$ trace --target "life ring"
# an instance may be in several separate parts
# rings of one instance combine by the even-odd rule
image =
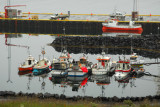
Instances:
[[[140,68],[140,71],[144,71],[144,69],[142,68]]]
[[[45,51],[42,51],[42,54],[45,54]]]

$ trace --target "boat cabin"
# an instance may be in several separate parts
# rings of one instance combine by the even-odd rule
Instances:
[[[81,65],[82,64],[86,64],[87,60],[86,58],[82,57],[80,60]]]
[[[137,61],[138,55],[137,57],[136,53],[134,53],[130,56],[130,60],[133,61]]]
[[[117,62],[116,71],[118,71],[127,72],[130,68],[131,70],[130,62],[128,61],[119,61]]]
[[[109,20],[108,22],[108,26],[114,26],[112,27],[117,26],[118,22],[119,21],[112,19],[114,20]]]
[[[35,59],[31,56],[29,56],[27,60],[22,64],[22,66],[27,65],[31,65],[35,64]]]
[[[88,61],[86,56],[84,55],[81,57],[80,58],[78,62],[79,67],[88,66]]]
[[[67,63],[66,63],[60,62],[62,63],[55,63],[53,64],[53,68],[57,70],[64,70],[68,68],[68,67]]]
[[[101,67],[103,68],[109,65],[107,64],[109,63],[111,58],[110,57],[106,57],[102,56],[97,58],[98,62],[98,68],[102,68]]]
[[[65,49],[61,54],[59,58],[59,61],[68,61],[69,59],[70,58],[71,58],[69,54]]]

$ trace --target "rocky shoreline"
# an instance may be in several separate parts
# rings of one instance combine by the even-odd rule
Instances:
[[[4,99],[2,100],[9,98],[27,97],[32,98],[47,99],[54,99],[65,100],[69,101],[69,100],[73,101],[86,100],[92,101],[105,102],[122,102],[126,100],[131,100],[132,102],[143,101],[147,99],[147,100],[152,101],[156,101],[154,100],[159,101],[160,99],[160,95],[149,96],[141,97],[123,97],[119,98],[115,96],[113,97],[100,97],[84,96],[77,96],[69,97],[62,94],[60,95],[56,94],[44,93],[45,94],[41,93],[36,93],[38,94],[32,93],[24,93],[22,92],[16,93],[12,91],[0,91],[0,99]]]

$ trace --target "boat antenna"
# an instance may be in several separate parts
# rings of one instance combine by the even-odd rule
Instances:
[[[28,45],[27,50],[27,51],[30,56],[30,50],[29,49],[30,47]]]
[[[133,5],[133,10],[134,12],[137,11],[137,0],[134,0]]]
[[[45,49],[43,46],[42,51],[43,52],[41,52],[43,56],[43,60],[44,59]]]
[[[124,62],[125,60],[125,55],[123,56],[124,58]]]

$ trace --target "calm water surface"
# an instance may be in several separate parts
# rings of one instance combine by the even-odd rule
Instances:
[[[45,57],[52,61],[53,57],[59,58],[60,53],[56,51],[53,47],[48,45],[48,44],[53,42],[55,38],[53,36],[45,35],[34,35],[22,34],[17,38],[7,38],[7,43],[13,44],[10,46],[5,45],[6,39],[4,34],[3,33],[0,37],[1,42],[0,43],[0,51],[1,49],[0,55],[1,59],[0,61],[1,67],[0,65],[1,70],[0,75],[0,91],[6,91],[4,90],[10,91],[19,92],[38,93],[42,92],[43,93],[48,92],[54,94],[64,94],[68,96],[78,96],[76,95],[85,96],[91,96],[95,97],[100,96],[110,97],[115,96],[119,97],[134,96],[143,96],[154,95],[158,94],[159,90],[159,85],[158,78],[144,76],[140,78],[130,79],[129,83],[124,87],[124,83],[120,84],[116,81],[114,80],[114,76],[110,77],[110,79],[106,80],[106,82],[108,84],[102,85],[97,84],[98,79],[90,79],[94,77],[88,77],[88,81],[86,85],[78,88],[78,91],[72,91],[74,86],[76,86],[73,81],[67,81],[65,80],[61,82],[63,84],[53,84],[49,79],[49,78],[51,74],[50,73],[46,75],[34,77],[29,77],[24,75],[19,77],[18,72],[18,68],[21,63],[28,57],[28,49],[22,46],[28,46],[30,47],[29,51],[33,57],[38,60],[41,53],[41,47],[45,47],[46,52]],[[156,65],[144,66],[145,71],[155,75],[159,75],[160,69],[160,65]],[[98,55],[99,54],[87,54],[88,57],[91,62],[96,63],[96,59]],[[81,55],[82,57],[82,53],[76,54],[71,53],[72,58],[78,60]],[[109,54],[109,55],[114,61],[118,60],[118,57],[123,55],[113,55]],[[146,57],[145,60],[147,62],[154,62],[155,60],[156,59],[151,59]],[[84,78],[77,78],[81,81],[78,82],[81,83]],[[125,56],[129,58],[129,54]],[[69,77],[68,80],[70,80]],[[76,80],[78,79],[73,79]],[[41,85],[44,84],[46,85]]]

